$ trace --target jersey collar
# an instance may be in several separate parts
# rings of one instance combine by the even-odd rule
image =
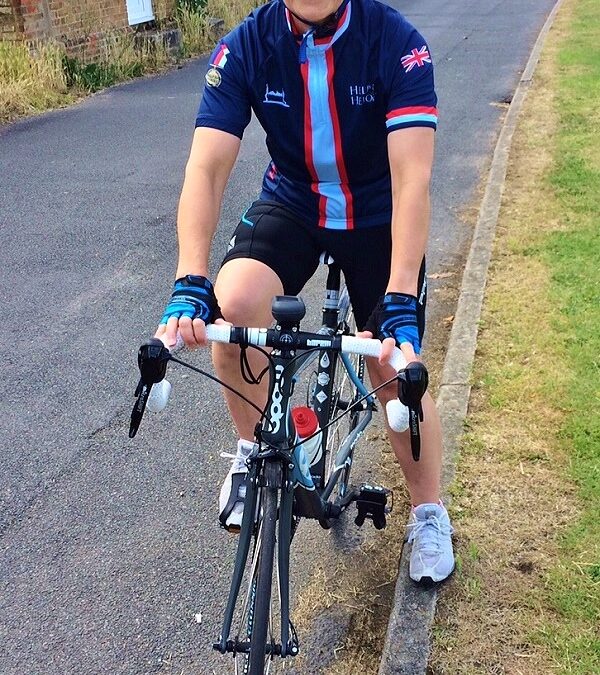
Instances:
[[[312,35],[314,39],[315,44],[331,46],[346,30],[350,22],[351,12],[351,0],[344,0],[334,14],[337,15],[337,20],[333,20],[330,25],[325,28],[318,26],[312,27],[305,34],[300,33],[293,16],[283,1],[285,15],[288,28],[296,38],[304,43],[308,35]]]

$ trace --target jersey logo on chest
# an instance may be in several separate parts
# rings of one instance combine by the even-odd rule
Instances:
[[[351,105],[355,106],[359,106],[367,104],[371,104],[375,102],[375,83],[371,84],[365,84],[351,85],[349,88]]]
[[[265,95],[262,103],[269,104],[273,104],[288,108],[290,107],[285,98],[285,92],[282,87],[281,90],[269,89],[269,86],[267,82],[265,90]]]

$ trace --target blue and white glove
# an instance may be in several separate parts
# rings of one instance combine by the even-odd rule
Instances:
[[[421,348],[417,318],[417,300],[415,296],[403,293],[387,292],[379,301],[368,320],[365,328],[380,339],[392,337],[398,346],[407,342],[411,344],[416,354],[420,353]]]
[[[193,275],[187,275],[175,281],[173,292],[160,322],[161,325],[166,324],[170,318],[174,317],[178,319],[185,317],[192,319],[199,318],[207,324],[222,316],[214,292],[214,288],[211,282],[203,276]]]

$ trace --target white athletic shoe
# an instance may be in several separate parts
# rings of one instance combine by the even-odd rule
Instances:
[[[245,479],[248,472],[246,461],[251,452],[255,449],[256,444],[240,438],[236,454],[221,452],[221,457],[232,459],[232,464],[220,491],[219,504],[219,519],[222,526],[227,530],[236,532],[240,530],[243,514],[246,491]]]
[[[412,509],[407,530],[408,536],[408,543],[412,543],[409,570],[410,578],[418,582],[429,579],[434,582],[444,581],[452,572],[455,566],[451,536],[453,531],[446,508],[442,504],[424,503]]]

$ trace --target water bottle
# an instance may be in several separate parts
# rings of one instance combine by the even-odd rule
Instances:
[[[322,434],[319,427],[318,419],[313,410],[307,407],[294,407],[291,412],[295,427],[298,441],[302,443],[302,447],[306,456],[309,466],[312,466],[320,460],[322,455]],[[317,432],[312,438],[308,438]]]

